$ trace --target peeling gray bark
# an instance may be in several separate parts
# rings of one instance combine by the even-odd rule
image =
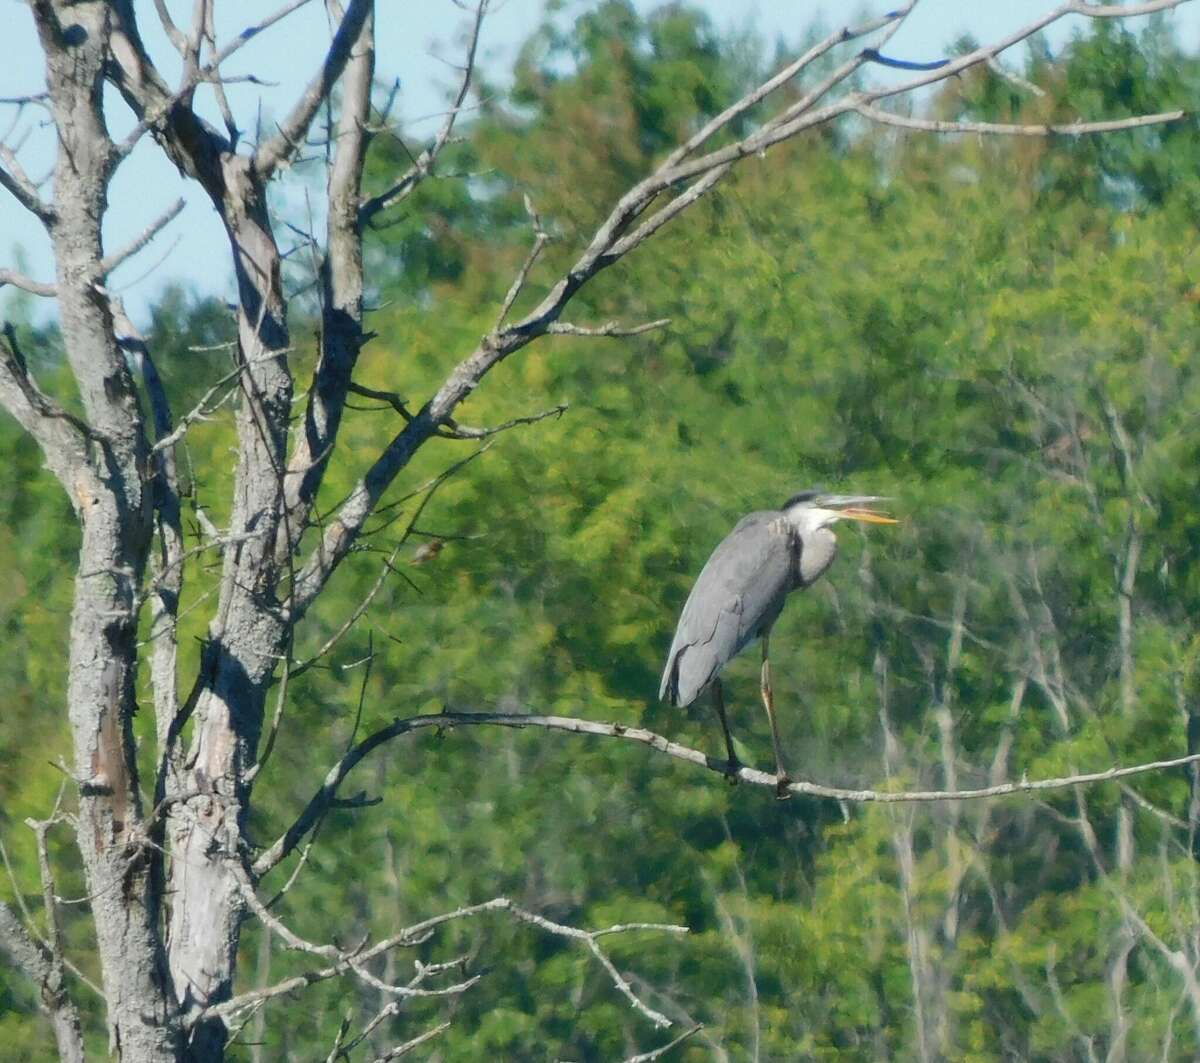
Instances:
[[[57,219],[52,229],[63,340],[91,431],[86,457],[73,468],[69,488],[83,530],[70,629],[67,697],[79,791],[78,840],[92,904],[112,1038],[117,1054],[140,1060],[172,1060],[177,1056],[178,1031],[171,1017],[158,923],[159,909],[151,851],[140,844],[142,816],[132,732],[137,664],[135,594],[143,572],[151,533],[151,501],[144,484],[147,450],[136,390],[116,338],[106,300],[95,287],[101,260],[101,230],[112,158],[103,112],[102,89],[108,30],[107,5],[98,2],[42,4],[34,6],[39,33],[48,58],[48,82],[60,144],[54,178]]]

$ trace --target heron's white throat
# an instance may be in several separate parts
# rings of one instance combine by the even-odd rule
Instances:
[[[821,528],[825,528],[843,518],[843,514],[839,510],[826,509],[806,504],[799,504],[785,511],[785,518],[796,530],[802,538]]]

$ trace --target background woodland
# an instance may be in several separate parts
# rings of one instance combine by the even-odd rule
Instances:
[[[576,319],[672,322],[634,338],[547,337],[467,402],[463,418],[486,425],[566,404],[559,414],[478,443],[458,440],[419,452],[409,478],[437,488],[406,500],[397,489],[295,637],[297,661],[318,652],[382,575],[385,581],[359,625],[288,686],[288,708],[248,830],[265,845],[294,817],[351,737],[402,715],[447,711],[530,711],[636,724],[719,755],[720,735],[707,705],[670,711],[653,697],[678,610],[708,551],[746,510],[774,506],[807,485],[894,495],[900,528],[845,532],[832,576],[787,609],[771,642],[784,738],[796,776],[845,787],[956,788],[1183,756],[1199,709],[1200,466],[1200,130],[1192,117],[1094,139],[940,137],[851,122],[824,128],[741,167],[683,218],[576,296]],[[878,806],[771,797],[631,744],[472,727],[410,736],[379,750],[346,785],[377,804],[329,811],[276,913],[304,937],[352,941],[498,895],[568,924],[685,923],[687,936],[619,935],[605,947],[645,1002],[694,1034],[671,1052],[679,1060],[1192,1060],[1200,1053],[1200,876],[1188,771],[994,801]],[[509,87],[478,86],[479,104],[403,216],[374,233],[367,263],[374,338],[359,357],[360,384],[425,395],[491,324],[529,244],[528,196],[549,232],[546,275],[557,276],[612,202],[670,146],[775,66],[770,47],[752,36],[723,37],[686,5],[644,15],[609,1],[576,19],[551,19],[523,47]],[[48,816],[62,782],[64,653],[78,535],[69,503],[18,426],[0,418],[0,690],[0,831],[10,867],[0,897],[40,907],[36,845],[23,820]],[[584,949],[509,920],[453,924],[388,964],[457,962],[480,982],[457,997],[408,1001],[374,1046],[450,1021],[418,1058],[616,1060],[661,1041]],[[922,104],[934,118],[1037,122],[1191,108],[1200,92],[1200,65],[1159,22],[1096,25],[1054,54],[1035,39],[1017,79],[980,67],[942,86]],[[163,296],[146,337],[182,410],[228,371],[233,322],[225,303],[173,289]],[[348,1009],[382,1007],[365,984],[337,980],[273,1000],[241,1029],[233,1059],[323,1059]],[[186,527],[227,521],[233,418],[227,407],[189,429],[179,467]],[[52,1059],[55,1043],[29,982],[0,964],[0,1044],[7,1059]],[[58,333],[26,296],[9,296],[6,311],[37,374],[69,395]],[[753,658],[727,670],[731,723],[749,764],[770,762]],[[238,988],[269,984],[309,965],[252,920],[244,930]],[[340,444],[367,459],[399,421],[388,403],[353,397]],[[86,905],[62,906],[67,954],[92,981],[98,978]],[[67,829],[48,835],[61,897],[87,893]],[[108,1038],[96,997],[75,981],[89,1048],[102,1056]],[[206,618],[181,606],[181,668],[196,668]],[[186,564],[190,601],[218,585],[220,559],[199,553]],[[368,158],[367,185],[420,147],[383,139]],[[351,462],[327,474],[316,511],[332,509],[360,473]],[[298,378],[312,360],[311,327],[292,309]],[[287,277],[302,306],[311,271],[301,242]],[[520,306],[542,296],[536,271]],[[152,739],[151,711],[135,727]]]

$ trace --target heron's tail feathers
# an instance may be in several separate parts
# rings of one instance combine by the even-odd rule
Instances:
[[[679,661],[682,651],[677,651],[673,647],[661,680],[659,695],[659,700],[678,707],[681,703],[679,699]]]

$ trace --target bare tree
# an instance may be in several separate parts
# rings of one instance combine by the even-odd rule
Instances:
[[[1083,135],[1174,119],[1182,112],[1043,127],[926,121],[886,109],[887,102],[975,67],[996,66],[1002,53],[1068,14],[1107,19],[1169,10],[1182,0],[1109,7],[1071,0],[1002,40],[932,65],[900,61],[882,52],[914,5],[831,34],[709,121],[623,194],[540,303],[514,321],[512,312],[548,238],[532,205],[533,244],[489,330],[419,406],[355,383],[355,360],[371,336],[364,323],[363,240],[371,220],[404,209],[413,189],[435,172],[468,99],[487,0],[473,8],[461,83],[438,135],[380,195],[363,194],[364,161],[387,115],[373,104],[376,10],[371,0],[326,0],[335,30],[320,67],[270,134],[248,143],[224,93],[224,65],[248,39],[275,26],[307,1],[294,0],[225,43],[215,38],[212,0],[197,0],[189,25],[178,25],[164,0],[152,7],[181,62],[180,80],[170,85],[144,42],[133,0],[28,0],[46,62],[44,96],[58,141],[52,195],[48,200],[9,147],[0,148],[0,184],[42,223],[53,246],[56,278],[44,283],[5,269],[0,280],[56,301],[66,358],[82,399],[82,416],[73,415],[34,379],[11,327],[0,350],[0,401],[37,443],[74,509],[82,534],[70,633],[67,705],[73,744],[70,772],[77,848],[84,867],[102,974],[102,995],[115,1056],[137,1061],[222,1059],[232,1032],[275,997],[330,978],[356,978],[392,1000],[467,992],[474,978],[453,979],[457,966],[420,967],[410,979],[382,978],[374,961],[455,921],[498,913],[586,948],[630,1006],[653,1027],[671,1023],[646,1003],[603,950],[609,933],[685,928],[626,925],[588,931],[554,922],[503,899],[442,913],[352,950],[304,940],[270,912],[256,893],[259,883],[311,836],[354,766],[382,744],[423,727],[490,725],[543,728],[641,742],[676,758],[757,784],[775,785],[765,773],[725,764],[644,731],[578,719],[507,713],[404,718],[351,746],[281,838],[257,853],[245,841],[244,826],[286,702],[294,634],[416,453],[436,440],[479,440],[532,419],[524,416],[490,429],[458,423],[457,408],[501,362],[547,334],[619,338],[666,324],[576,323],[563,318],[574,296],[600,272],[635,250],[711,190],[742,161],[838,120],[882,122],[940,134]],[[144,136],[207,195],[227,236],[237,291],[236,369],[192,411],[179,416],[155,368],[153,353],[104,286],[108,273],[148,244],[179,209],[173,206],[127,247],[106,253],[101,231],[113,174]],[[315,272],[320,313],[318,357],[299,416],[280,245],[268,204],[268,185],[293,163],[320,112],[331,113],[325,234]],[[191,544],[182,525],[175,448],[223,386],[235,391],[238,451],[228,527]],[[339,431],[349,395],[383,397],[402,415],[402,424],[339,507],[318,521],[313,505],[328,470],[339,458]],[[82,1056],[77,1012],[67,993],[68,960],[55,933],[42,940],[16,912],[0,907],[0,939],[12,960],[36,982],[66,1060]],[[180,684],[176,636],[185,561],[194,549],[221,549],[222,577],[198,668]],[[259,918],[277,942],[313,956],[309,972],[257,990],[234,992],[241,925]],[[1156,764],[1044,782],[1002,783],[971,792],[873,793],[794,783],[792,790],[850,800],[933,800],[991,796],[1115,777],[1165,766]],[[139,780],[133,730],[136,673],[148,654],[155,712],[155,778]],[[136,119],[131,133],[115,141],[105,114],[105,88],[114,88]],[[387,1005],[353,1037],[344,1023],[330,1059],[356,1048],[393,1011]],[[885,87],[853,87],[872,64],[910,72]],[[207,122],[194,105],[200,92],[212,92],[225,128]],[[840,50],[841,60],[789,97],[783,90]],[[385,1058],[396,1058],[439,1034],[439,1025],[397,1044]],[[782,100],[741,137],[730,133],[749,111]],[[144,609],[153,635],[144,653],[135,636]],[[54,892],[44,860],[49,926],[54,927]],[[277,681],[278,705],[269,717],[266,695]],[[683,1038],[675,1039],[636,1058],[653,1059]]]

